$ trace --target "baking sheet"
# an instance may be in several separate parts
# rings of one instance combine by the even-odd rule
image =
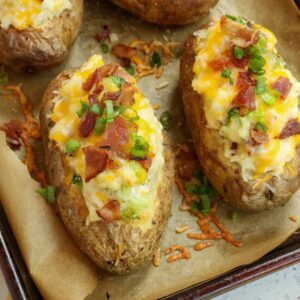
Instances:
[[[296,194],[286,206],[267,212],[252,214],[241,213],[237,220],[228,219],[229,207],[222,202],[218,211],[222,221],[239,240],[245,245],[241,248],[236,248],[222,241],[218,241],[214,247],[197,253],[192,249],[195,242],[186,238],[185,234],[179,235],[175,233],[175,228],[189,224],[192,232],[198,232],[196,219],[189,214],[178,210],[181,200],[180,194],[175,191],[172,213],[162,245],[162,250],[175,243],[179,243],[191,249],[192,255],[191,259],[168,264],[163,256],[160,268],[155,268],[149,264],[140,268],[137,272],[124,276],[114,276],[101,272],[98,287],[88,299],[106,299],[108,295],[113,299],[152,299],[164,296],[202,281],[215,277],[236,267],[253,262],[280,244],[300,226],[300,191]],[[39,187],[29,176],[25,168],[5,144],[3,134],[0,134],[0,197],[7,214],[29,270],[45,299],[82,299],[95,285],[95,273],[90,265],[74,246],[53,213],[34,192]],[[51,79],[63,69],[80,65],[92,54],[101,53],[100,46],[94,38],[95,34],[101,30],[103,25],[109,25],[112,31],[117,34],[119,41],[125,43],[137,38],[148,40],[155,38],[162,41],[165,35],[175,41],[184,41],[188,34],[198,28],[199,24],[177,29],[162,29],[144,23],[118,9],[107,1],[91,1],[85,1],[84,22],[78,39],[66,62],[57,68],[28,76],[13,76],[16,82],[24,82],[24,89],[34,103],[37,113],[43,91]],[[223,13],[238,14],[269,27],[279,38],[278,48],[295,76],[300,79],[299,51],[300,47],[300,19],[296,9],[289,0],[266,0],[262,1],[252,0],[222,0],[212,12],[210,16],[216,16]],[[179,60],[175,60],[166,67],[163,77],[158,80],[152,77],[143,78],[139,83],[143,92],[154,103],[160,103],[161,108],[157,115],[168,108],[176,119],[174,123],[183,122],[182,107],[178,85]],[[10,103],[0,100],[0,122],[21,117],[17,103]],[[174,140],[179,141],[183,139],[183,127],[174,127],[171,132]],[[58,243],[59,247],[42,248],[44,239]],[[169,86],[161,90],[154,89],[167,81]],[[104,54],[105,61],[110,62],[116,58]],[[292,222],[287,218],[292,215],[297,216],[297,222]],[[55,260],[46,260],[54,254]],[[69,258],[74,254],[73,260]],[[77,265],[77,270],[72,268]]]

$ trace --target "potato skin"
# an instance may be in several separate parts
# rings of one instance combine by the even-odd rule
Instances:
[[[223,159],[218,156],[219,149],[222,149],[221,140],[217,130],[208,128],[204,110],[204,105],[202,97],[192,88],[192,81],[195,76],[193,69],[196,54],[194,50],[196,39],[192,34],[186,42],[180,66],[180,82],[186,118],[193,140],[202,171],[222,197],[232,205],[243,210],[250,211],[259,211],[269,209],[286,203],[292,195],[296,192],[300,185],[299,178],[299,169],[300,163],[298,150],[297,155],[290,164],[295,168],[297,174],[293,175],[286,169],[284,173],[278,177],[274,175],[268,182],[274,189],[276,193],[273,193],[263,185],[253,188],[257,180],[244,181],[242,177],[240,167],[236,164],[227,165],[223,163]]]
[[[219,0],[112,0],[112,2],[123,8],[128,11],[136,15],[142,19],[151,23],[158,24],[164,26],[169,26],[184,25],[192,23],[197,21],[200,17],[208,12]]]
[[[0,27],[0,63],[10,68],[14,71],[19,73],[26,72],[33,72],[49,68],[60,64],[64,59],[73,45],[79,30],[81,24],[83,8],[83,0],[71,0],[73,7],[71,11],[65,11],[59,16],[52,19],[44,24],[41,28],[37,29],[30,27],[24,30],[18,30],[11,26],[6,30]]]
[[[159,245],[163,233],[165,229],[170,212],[173,192],[174,180],[174,160],[170,145],[166,139],[164,147],[165,166],[163,172],[163,184],[159,186],[157,194],[158,204],[155,211],[151,226],[148,230],[144,231],[127,223],[123,225],[117,222],[107,223],[102,220],[85,225],[86,218],[88,214],[88,210],[83,197],[77,188],[67,178],[68,168],[65,155],[59,149],[54,142],[49,140],[48,134],[53,124],[49,117],[53,107],[52,101],[55,96],[54,91],[59,89],[62,82],[70,77],[74,71],[65,71],[51,82],[45,93],[42,104],[42,109],[40,115],[41,127],[49,182],[57,187],[57,204],[59,214],[64,224],[82,251],[86,253],[99,267],[113,273],[124,274],[136,268],[141,264],[151,259]],[[119,264],[115,265],[118,249],[118,245],[122,245],[122,255]]]

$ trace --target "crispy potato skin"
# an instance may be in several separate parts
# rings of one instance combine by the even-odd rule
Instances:
[[[32,72],[41,70],[52,67],[61,63],[69,52],[76,38],[81,24],[83,8],[83,0],[71,0],[73,7],[72,11],[65,11],[59,16],[52,19],[44,24],[41,28],[37,29],[31,27],[20,31],[10,26],[7,31],[0,26],[0,63],[10,68],[14,71],[19,73],[26,72]]]
[[[222,149],[221,138],[216,130],[208,128],[204,110],[204,105],[202,97],[192,88],[192,82],[195,76],[193,69],[196,55],[194,51],[196,40],[195,36],[190,36],[185,45],[180,67],[180,81],[186,118],[190,130],[201,167],[204,173],[222,197],[232,205],[243,210],[250,211],[259,211],[269,209],[286,203],[293,194],[299,187],[299,149],[296,157],[293,160],[291,164],[295,169],[297,174],[293,175],[287,170],[279,177],[273,176],[268,182],[275,190],[274,194],[267,189],[263,184],[254,189],[256,180],[244,181],[241,175],[241,168],[236,164],[227,165],[223,163],[223,159],[218,156],[219,149]]]
[[[112,2],[123,8],[128,11],[136,15],[142,19],[151,23],[158,24],[164,26],[169,26],[184,25],[195,22],[203,15],[207,13],[211,7],[213,7],[219,0],[112,0]]]
[[[151,227],[148,230],[144,231],[127,223],[122,224],[115,222],[111,223],[107,223],[103,221],[93,222],[87,225],[85,223],[88,212],[84,199],[78,189],[67,180],[68,168],[65,155],[58,148],[53,141],[49,141],[48,134],[53,124],[49,117],[53,107],[52,101],[55,96],[54,91],[59,89],[62,82],[70,77],[74,71],[65,71],[51,82],[44,95],[40,116],[44,148],[49,182],[57,187],[57,201],[59,214],[64,224],[82,251],[86,253],[99,267],[113,273],[122,274],[127,273],[131,270],[136,268],[141,264],[151,259],[159,245],[163,233],[170,213],[174,183],[174,160],[170,145],[165,138],[165,164],[163,172],[163,180],[157,192],[157,204]],[[118,265],[115,264],[119,244],[122,248],[122,255]]]

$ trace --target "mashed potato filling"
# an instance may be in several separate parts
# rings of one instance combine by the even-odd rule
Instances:
[[[64,10],[73,8],[70,0],[42,0],[44,1],[36,0],[0,0],[0,24],[2,28],[7,29],[11,26],[19,30],[23,30],[29,27],[37,28],[53,18],[60,15]]]
[[[139,160],[130,159],[121,157],[112,151],[109,151],[110,164],[96,176],[89,181],[85,181],[86,175],[86,163],[83,148],[89,146],[97,144],[106,133],[96,134],[94,129],[88,137],[82,138],[78,132],[78,128],[84,117],[78,117],[78,113],[82,108],[84,102],[89,102],[89,93],[82,88],[83,85],[95,70],[105,65],[101,56],[95,55],[68,80],[64,82],[56,98],[53,113],[50,117],[55,123],[50,132],[50,139],[55,141],[59,146],[62,152],[66,152],[67,144],[70,139],[75,139],[80,142],[81,147],[72,154],[67,157],[74,174],[79,175],[82,179],[82,190],[89,212],[87,223],[100,220],[98,212],[112,199],[120,202],[120,211],[124,219],[130,219],[130,221],[140,225],[144,224],[149,225],[155,209],[158,189],[162,176],[162,171],[164,164],[162,126],[155,116],[153,109],[148,99],[144,97],[138,89],[134,78],[130,76],[136,91],[134,95],[134,103],[129,110],[135,115],[131,122],[137,130],[136,134],[148,143],[152,161],[149,170],[143,168]],[[103,91],[98,95],[98,99],[103,99],[105,93],[114,93],[118,89],[110,77],[103,79],[104,87]],[[113,123],[107,123],[107,127],[112,125]]]
[[[289,70],[285,68],[285,63],[279,55],[275,47],[277,41],[273,33],[258,24],[254,24],[240,17],[222,16],[220,19],[210,24],[208,28],[195,32],[197,39],[195,64],[193,68],[195,75],[192,85],[195,91],[199,93],[204,99],[204,108],[208,126],[219,131],[223,144],[226,163],[236,162],[241,166],[243,178],[248,179],[255,178],[268,172],[277,176],[283,173],[285,167],[294,157],[300,141],[299,133],[296,129],[300,119],[299,105],[300,85]]]

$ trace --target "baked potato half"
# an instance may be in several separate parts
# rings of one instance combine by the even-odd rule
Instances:
[[[259,211],[285,204],[299,187],[299,144],[300,140],[299,84],[284,64],[275,47],[276,39],[272,32],[261,26],[248,21],[241,17],[224,16],[191,35],[186,42],[180,68],[180,80],[186,118],[203,172],[223,198],[235,207],[248,211]]]
[[[117,64],[104,65],[101,56],[95,55],[80,69],[65,71],[51,82],[44,95],[40,117],[49,182],[57,188],[57,207],[62,221],[80,248],[100,267],[110,272],[121,274],[128,272],[151,258],[158,247],[170,213],[174,172],[173,159],[170,146],[163,136],[161,125],[155,116],[150,102],[140,92],[133,77]]]
[[[142,19],[148,22],[165,26],[173,26],[184,25],[192,23],[197,21],[211,9],[219,0],[112,0],[112,2]]]
[[[64,1],[53,0],[37,1],[31,0],[23,2],[10,0],[4,2],[0,12],[0,63],[8,67],[16,72],[32,72],[45,69],[59,64],[64,60],[75,40],[81,24],[83,8],[83,0],[62,0]]]

